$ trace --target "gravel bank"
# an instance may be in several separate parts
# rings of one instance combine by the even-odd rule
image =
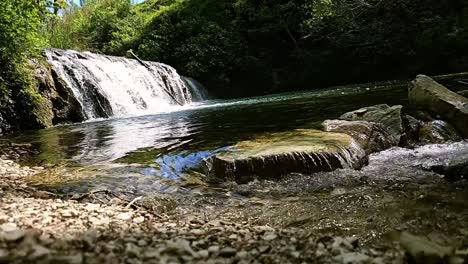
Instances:
[[[67,264],[100,263],[402,263],[406,261],[405,253],[398,244],[391,244],[387,247],[371,247],[360,244],[358,237],[342,237],[318,235],[302,228],[278,228],[253,224],[256,220],[241,222],[231,222],[222,216],[218,217],[209,216],[196,210],[170,215],[159,214],[144,208],[131,206],[127,203],[117,199],[108,203],[91,203],[84,200],[80,202],[72,199],[58,199],[45,192],[38,191],[27,186],[23,180],[43,169],[39,167],[33,168],[23,167],[3,156],[0,161],[0,263],[62,263]],[[230,214],[235,214],[235,207]],[[463,261],[459,256],[456,260]]]

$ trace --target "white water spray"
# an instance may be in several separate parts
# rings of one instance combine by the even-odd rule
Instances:
[[[88,52],[81,53],[76,51],[52,49],[46,51],[47,58],[57,73],[65,82],[81,105],[83,114],[86,119],[113,117],[121,117],[151,114],[170,111],[192,102],[192,92],[197,98],[203,93],[197,90],[197,86],[188,84],[185,78],[179,75],[175,69],[165,64],[154,62],[145,62],[146,66],[136,60],[118,57],[100,55]]]

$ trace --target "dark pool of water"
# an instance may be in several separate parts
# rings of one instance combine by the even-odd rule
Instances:
[[[80,180],[83,188],[101,184],[106,186],[121,185],[130,188],[140,189],[141,185],[162,190],[171,188],[155,180],[162,179],[177,182],[183,178],[184,173],[195,167],[204,159],[220,151],[224,151],[236,142],[264,133],[289,130],[296,128],[319,128],[322,120],[340,117],[342,113],[366,106],[385,103],[391,105],[407,103],[406,88],[402,86],[389,86],[387,87],[361,87],[329,89],[276,95],[227,101],[213,100],[177,111],[146,116],[96,121],[28,132],[7,138],[15,142],[32,143],[41,153],[34,158],[34,163],[49,164],[61,164],[65,167],[92,167],[98,177],[91,180]]]

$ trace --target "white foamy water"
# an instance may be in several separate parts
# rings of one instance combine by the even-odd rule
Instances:
[[[180,109],[184,105],[192,103],[192,92],[198,97],[203,93],[197,90],[197,86],[187,83],[185,78],[180,76],[175,69],[165,64],[154,62],[148,62],[144,65],[136,60],[118,57],[100,55],[88,52],[81,53],[76,51],[51,49],[46,52],[49,61],[57,73],[67,84],[82,107],[82,112],[86,119],[134,116],[172,111]]]

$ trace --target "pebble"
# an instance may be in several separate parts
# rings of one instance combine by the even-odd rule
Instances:
[[[126,248],[125,250],[126,254],[130,257],[135,257],[140,256],[141,252],[141,249],[137,246],[132,243],[128,243],[126,244]]]
[[[142,216],[140,216],[133,219],[133,221],[134,223],[139,224],[143,223],[145,220],[146,219]]]
[[[201,250],[197,252],[197,253],[199,257],[204,259],[209,257],[209,251],[207,250]]]
[[[129,213],[121,213],[117,215],[117,218],[124,221],[130,220],[132,218],[133,214],[132,212],[127,212]]]
[[[82,254],[80,253],[77,254],[69,256],[65,256],[57,257],[52,258],[50,262],[49,263],[71,264],[80,264],[84,263],[84,258]]]
[[[218,253],[220,249],[220,247],[218,246],[210,246],[208,249],[209,252],[212,253]]]
[[[242,251],[237,252],[236,257],[240,259],[245,259],[249,255],[247,251],[242,250]]]
[[[235,255],[236,255],[237,252],[236,249],[235,249],[231,247],[225,247],[227,248],[223,248],[219,253],[220,256],[225,257],[231,257]]]
[[[138,243],[137,243],[139,247],[144,247],[148,245],[148,242],[146,240],[142,239],[138,240]]]
[[[3,249],[0,248],[0,263],[6,263],[9,257],[9,252],[7,250]]]
[[[197,235],[202,235],[206,233],[204,230],[200,229],[192,229],[191,232],[193,234],[199,236]]]
[[[370,259],[369,256],[366,255],[358,252],[351,252],[349,253],[345,253],[334,257],[334,261],[335,260],[339,263],[353,264],[368,263],[369,259]]]
[[[270,234],[266,234],[263,238],[263,240],[267,241],[271,241],[277,238],[277,235],[273,233],[268,233]]]
[[[0,231],[7,232],[13,231],[18,229],[17,225],[13,223],[5,223],[1,225],[0,226]]]
[[[160,257],[160,253],[157,249],[153,248],[150,248],[145,251],[143,255],[144,259],[152,259]]]
[[[35,260],[46,256],[46,255],[50,254],[50,250],[38,244],[34,244],[32,248],[32,252],[29,256],[29,259]]]
[[[100,208],[100,204],[94,204],[88,203],[85,208],[85,210],[90,211],[95,211],[99,209]]]
[[[25,232],[21,230],[18,229],[10,231],[0,233],[0,240],[2,240],[8,242],[14,242],[18,241],[24,237],[25,236]]]

